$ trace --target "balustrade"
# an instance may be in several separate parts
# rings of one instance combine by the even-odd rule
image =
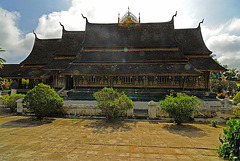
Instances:
[[[108,86],[117,87],[148,87],[159,88],[157,87],[164,88],[204,88],[205,86],[204,78],[202,77],[190,77],[170,76],[119,76],[76,76],[75,79],[75,83],[76,82],[75,86],[81,87],[82,86],[88,86],[95,87],[93,86],[100,87]]]

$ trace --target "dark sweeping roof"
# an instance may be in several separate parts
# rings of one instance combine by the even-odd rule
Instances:
[[[50,77],[52,73],[50,72],[52,71],[48,71],[40,70],[42,68],[26,67],[22,67],[20,70],[20,75],[22,78],[31,79],[42,79]]]
[[[97,52],[82,52],[76,60],[73,61],[76,62],[123,62],[157,62],[176,61],[188,61],[188,59],[181,53],[177,50],[157,51],[143,51],[145,50],[139,51],[128,51],[124,52],[124,51],[115,52],[111,52],[111,50],[108,52],[103,52],[105,51]]]
[[[100,24],[86,23],[86,34],[84,43],[84,47],[126,47],[134,46],[135,47],[169,47],[176,46],[176,42],[174,36],[174,25],[172,21],[168,22],[160,23],[142,23],[142,24],[125,27],[126,26],[120,26],[117,24]]]
[[[79,75],[83,74],[96,75],[144,75],[148,74],[157,75],[197,75],[202,73],[199,71],[213,71],[211,70],[222,71],[226,69],[217,64],[210,58],[193,58],[192,55],[210,55],[211,51],[206,46],[202,37],[201,28],[187,29],[174,29],[174,20],[161,23],[148,23],[134,24],[127,26],[122,26],[118,24],[104,24],[86,23],[86,31],[67,31],[63,28],[62,39],[49,39],[41,40],[36,37],[33,49],[30,54],[21,64],[24,65],[46,65],[42,68],[21,68],[21,76],[29,78],[40,78],[47,77],[51,74],[47,70],[64,70],[62,74],[74,74]],[[74,60],[71,59],[77,56]]]
[[[83,42],[85,31],[66,31],[64,28],[63,30],[61,43],[59,49],[59,50],[56,54],[56,56],[76,56],[79,52],[81,48]]]
[[[4,64],[3,68],[1,69],[0,70],[0,77],[9,78],[15,78],[19,77],[18,73],[19,73],[20,64]]]
[[[210,55],[212,52],[207,48],[205,44],[202,35],[200,26],[196,28],[190,29],[175,29],[175,31],[176,39],[179,44],[179,46],[184,55],[189,55],[206,55]]]
[[[203,58],[195,57],[194,58],[190,58],[190,63],[196,68],[201,71],[226,71],[226,69],[217,63],[210,57]]]
[[[19,64],[24,65],[45,65],[49,62],[54,58],[54,54],[56,53],[59,48],[59,45],[61,41],[60,39],[43,39],[35,38],[35,40],[33,48],[31,52],[27,58]]]
[[[66,69],[69,65],[69,63],[72,61],[69,59],[53,59],[53,61],[52,61],[42,68],[42,70],[62,70]]]
[[[102,64],[92,63],[94,64],[86,63],[74,63],[64,71],[61,73],[63,74],[78,75],[147,75],[170,75],[168,74],[175,75],[199,75],[202,73],[199,71],[190,64],[188,63],[150,63],[146,64],[140,63],[126,63],[112,64],[108,63]]]

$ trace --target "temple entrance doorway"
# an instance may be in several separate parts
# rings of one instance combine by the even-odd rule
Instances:
[[[66,77],[66,90],[70,90],[73,89],[73,77],[72,77],[68,75]]]

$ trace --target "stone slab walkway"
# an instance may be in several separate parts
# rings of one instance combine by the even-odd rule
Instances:
[[[34,121],[27,117],[4,115],[0,115],[0,160],[3,161],[7,160],[11,161],[32,160],[81,160],[85,161],[94,160],[124,160],[135,161],[160,160],[186,161],[190,160],[201,161],[215,161],[222,160],[217,156],[216,147],[219,145],[218,136],[222,131],[222,127],[215,128],[202,124],[184,124],[184,126],[176,126],[170,123],[161,123],[157,121],[126,121],[114,123],[107,123],[103,120],[75,119],[55,118],[51,118],[43,123],[38,121]]]

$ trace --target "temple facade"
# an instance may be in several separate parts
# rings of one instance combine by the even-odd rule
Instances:
[[[209,81],[210,71],[224,71],[225,69],[214,61],[211,57],[212,52],[207,48],[204,42],[201,31],[201,23],[195,28],[179,29],[175,29],[174,24],[174,20],[176,13],[169,22],[151,23],[140,23],[140,14],[138,18],[129,11],[122,17],[118,17],[118,23],[105,24],[97,23],[90,23],[87,18],[83,16],[86,20],[86,24],[85,31],[67,31],[62,24],[62,37],[59,39],[39,39],[36,34],[33,49],[27,58],[18,65],[8,64],[0,71],[0,76],[11,79],[17,79],[21,88],[31,88],[39,82],[43,82],[48,84],[57,89],[62,89],[74,91],[94,91],[104,87],[111,87],[129,91],[162,92],[176,91],[177,92],[185,91],[204,92],[209,91],[210,86]],[[21,80],[28,80],[28,84],[23,84]]]

